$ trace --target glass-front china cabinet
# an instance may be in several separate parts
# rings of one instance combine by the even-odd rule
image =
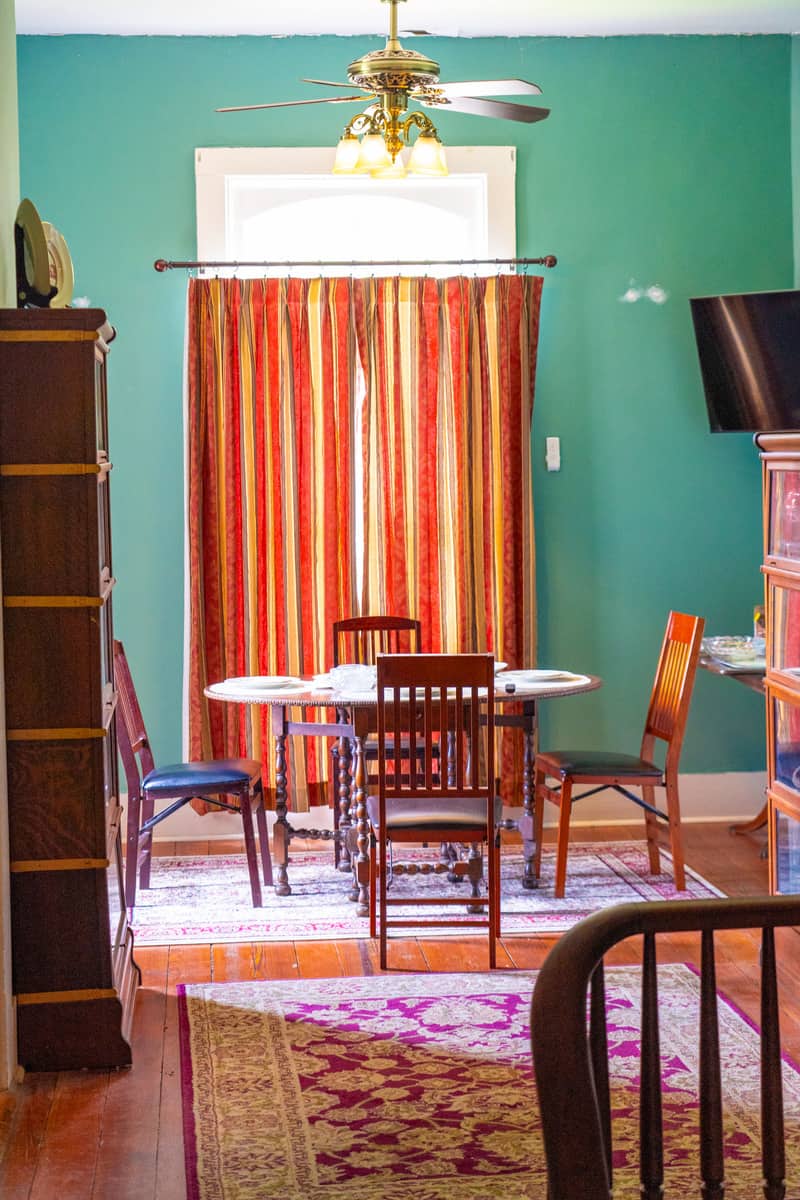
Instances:
[[[766,679],[768,768],[770,891],[782,894],[800,892],[800,434],[757,434],[756,438],[763,464],[764,566],[766,597],[767,674]]]

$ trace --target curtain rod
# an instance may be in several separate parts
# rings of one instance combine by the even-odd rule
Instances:
[[[478,265],[542,265],[550,269],[558,263],[555,254],[536,258],[483,258],[451,260],[408,260],[404,261],[390,260],[298,261],[271,261],[264,262],[250,261],[175,261],[160,259],[155,260],[154,268],[158,273],[176,269],[193,269],[256,267],[272,268],[276,267],[295,268],[349,267],[358,268],[366,268],[382,266],[393,267],[411,267]]]

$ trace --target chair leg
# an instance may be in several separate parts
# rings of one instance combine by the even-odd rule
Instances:
[[[151,829],[147,834],[140,838],[141,848],[138,856],[141,863],[139,870],[139,887],[147,890],[150,886],[153,835]],[[151,820],[154,814],[155,805],[154,801],[145,791],[141,798],[141,804],[139,816],[139,826]]]
[[[648,849],[650,873],[659,874],[661,867],[658,840],[658,820],[654,814],[645,809],[645,829]],[[642,785],[642,797],[646,804],[655,805],[655,789],[651,786]]]
[[[541,872],[541,863],[543,834],[546,773],[543,769],[535,768],[534,775],[534,792],[533,801],[534,805],[533,824],[534,849],[533,862],[533,878],[538,882]]]
[[[388,933],[386,917],[387,913],[387,841],[382,831],[379,835],[378,857],[379,861],[377,878],[379,899],[378,911],[377,915],[379,928],[378,928],[380,944],[380,966],[382,970],[387,970],[388,944]]]
[[[677,779],[667,774],[666,781],[666,787],[667,807],[674,872],[674,878],[675,886],[678,891],[686,891],[686,886],[679,797]]]
[[[374,829],[370,829],[370,871],[369,894],[369,935],[372,940],[377,936],[377,915],[376,911],[377,889],[376,873],[377,869],[376,840]]]
[[[497,966],[497,943],[499,920],[499,895],[498,878],[500,865],[499,860],[499,835],[489,837],[487,847],[488,871],[488,929],[489,951],[489,969],[494,970]]]
[[[559,801],[560,808],[556,860],[555,888],[554,893],[555,898],[563,898],[565,890],[567,858],[569,842],[569,829],[571,813],[571,795],[573,784],[572,779],[568,776],[562,782]]]
[[[263,782],[259,779],[253,790],[253,794],[256,816],[260,852],[264,882],[266,886],[273,886],[272,864],[269,841],[269,835],[264,800]]]
[[[262,908],[262,897],[252,815],[249,784],[247,790],[239,794],[239,804],[242,821],[253,908]]]
[[[128,908],[134,908],[136,894],[139,851],[139,843],[140,813],[141,807],[139,794],[133,795],[129,794],[127,804],[126,833],[125,878],[125,901]]]

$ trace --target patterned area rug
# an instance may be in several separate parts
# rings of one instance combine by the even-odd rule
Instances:
[[[354,904],[348,899],[351,878],[333,869],[331,852],[291,855],[289,873],[293,894],[280,898],[266,888],[263,909],[252,909],[245,856],[171,857],[154,859],[150,889],[138,892],[132,925],[138,945],[222,942],[367,938],[367,920],[356,916]],[[592,911],[626,901],[702,898],[722,894],[700,876],[687,869],[687,893],[675,892],[669,855],[663,853],[665,872],[650,876],[645,842],[577,843],[570,850],[566,894],[562,900],[553,899],[554,851],[544,850],[540,888],[530,892],[521,885],[523,862],[520,854],[504,852],[502,860],[502,935],[563,932]],[[442,878],[399,878],[394,885],[398,895],[406,887],[443,886]],[[427,931],[429,936],[457,932],[451,930]]]
[[[529,1044],[529,1008],[535,972],[426,975],[194,985],[179,988],[187,1200],[452,1200],[545,1200],[546,1184]],[[670,1021],[662,1021],[667,1196],[697,1194],[697,1043],[699,983],[693,970],[680,964],[659,969],[660,1004]],[[727,1200],[751,1200],[761,1192],[757,1031],[725,1000],[719,1006],[727,1156],[731,1163]],[[616,1200],[638,1196],[638,1125],[639,967],[607,970]],[[793,1064],[785,1064],[787,1182],[796,1185],[800,1163],[800,1076]]]

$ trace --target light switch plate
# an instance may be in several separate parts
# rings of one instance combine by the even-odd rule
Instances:
[[[561,461],[560,458],[560,437],[546,437],[546,454],[545,458],[547,471],[556,471],[560,470]]]

